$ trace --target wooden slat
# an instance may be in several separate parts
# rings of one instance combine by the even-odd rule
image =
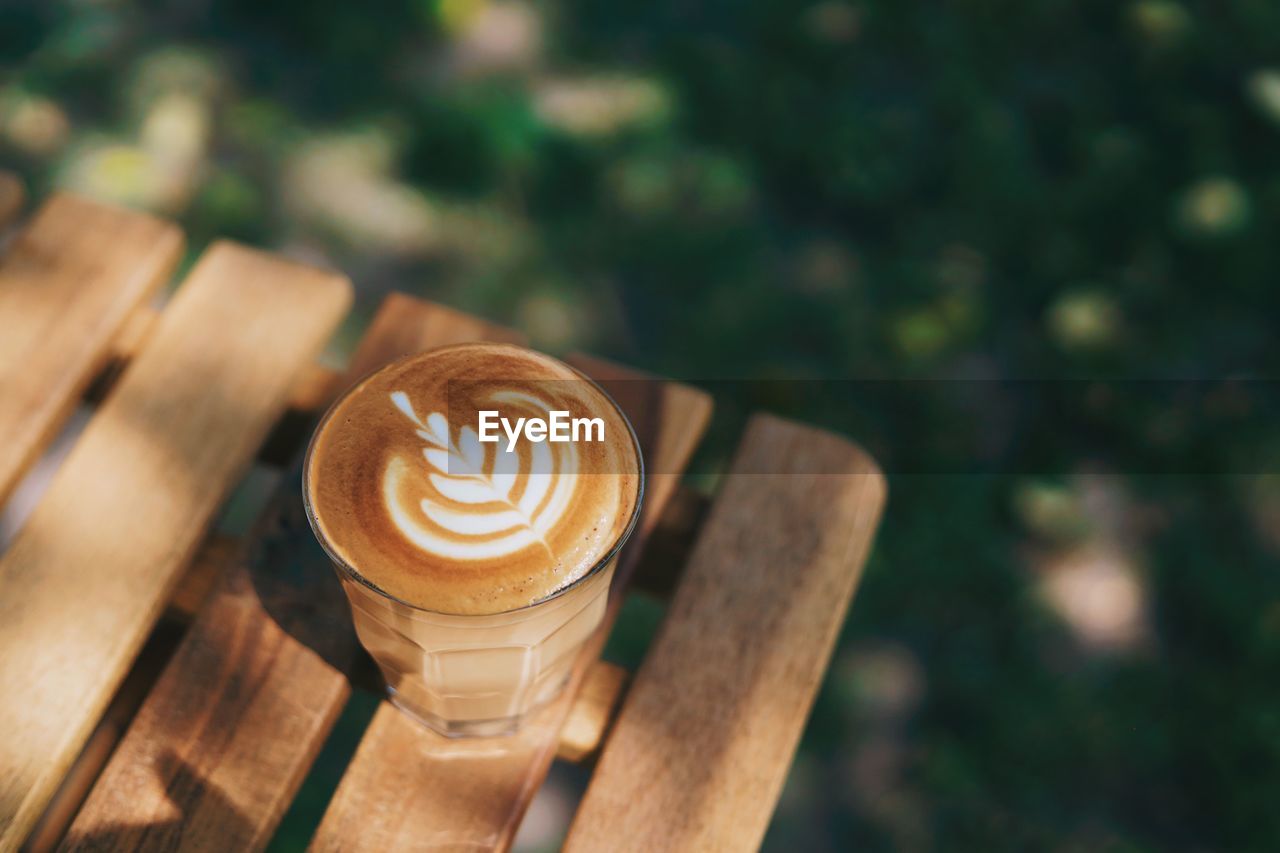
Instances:
[[[167,602],[166,615],[182,624],[192,621],[198,614],[222,577],[243,560],[243,543],[234,537],[215,533],[205,541],[189,565],[184,569]]]
[[[266,844],[350,693],[348,674],[361,659],[351,630],[348,607],[329,563],[310,532],[301,506],[300,466],[295,466],[252,536],[248,563],[232,569],[207,603],[102,774],[67,835],[65,846],[112,850],[155,849],[253,850]],[[511,341],[519,337],[512,331],[395,293],[384,300],[346,375],[351,382],[392,358],[436,345],[483,339]]]
[[[705,493],[686,487],[681,487],[676,491],[663,514],[659,519],[635,571],[634,588],[662,600],[669,599],[677,586],[699,530],[705,518],[710,502]]]
[[[617,615],[621,595],[613,595],[603,626],[581,652],[567,691],[513,737],[453,742],[431,733],[386,703],[378,709],[334,797],[311,846],[317,850],[392,850],[437,845],[448,848],[484,849],[508,847],[528,804],[542,782],[558,749],[561,729]],[[620,565],[614,592],[625,586],[626,578],[678,483],[679,477],[709,419],[711,404],[706,394],[678,383],[644,381],[642,376],[596,360],[578,358],[570,360],[600,381],[633,421],[645,451],[647,471],[645,510]]]
[[[0,768],[0,849],[11,849],[22,839],[88,735],[157,616],[179,571],[187,562],[209,522],[280,411],[291,382],[315,356],[350,303],[350,286],[343,277],[294,264],[223,242],[207,251],[169,306],[149,342],[81,436],[41,502],[0,562]]]
[[[15,174],[0,171],[0,228],[7,226],[20,212],[25,199],[25,191],[21,182]]]
[[[142,214],[105,206],[72,195],[58,195],[48,201],[0,259],[0,503],[4,500],[23,473],[65,419],[109,355],[110,346],[132,312],[167,279],[181,254],[182,238],[176,227]]]
[[[582,762],[593,756],[602,744],[629,680],[629,673],[620,666],[597,660],[590,668],[561,729],[556,757],[565,761]]]
[[[167,603],[164,616],[149,637],[118,690],[23,846],[23,850],[33,853],[55,849],[147,695],[180,642],[186,627],[198,612],[214,583],[237,561],[242,560],[244,543],[232,537],[215,533],[206,539],[182,575],[182,579]]]
[[[290,390],[289,405],[298,409],[314,411],[328,406],[337,391],[333,386],[341,380],[341,373],[318,364],[308,366]],[[143,347],[161,316],[161,311],[151,305],[142,305],[131,314],[112,343],[111,359],[118,363],[121,371],[127,364]]]
[[[149,636],[85,744],[22,846],[23,853],[43,853],[55,849],[108,759],[175,649],[181,636],[181,626],[162,619]]]
[[[769,416],[753,418],[696,546],[663,625],[631,687],[572,826],[566,851],[747,850],[759,847],[869,549],[885,498],[885,481],[869,457],[841,437]]]
[[[216,532],[207,538],[182,574],[182,579],[170,597],[161,620],[148,638],[125,678],[23,846],[28,853],[52,850],[57,846],[142,703],[180,642],[187,626],[199,610],[215,582],[237,561],[243,558],[243,541]]]
[[[378,351],[370,350],[362,355],[366,363],[377,367],[396,357],[414,352],[415,342],[438,340],[449,341],[461,330],[473,328],[477,320],[472,316],[434,303],[426,313],[419,309],[424,303],[400,293],[392,293],[387,297],[381,329],[372,329],[366,340],[377,343]],[[260,458],[268,464],[287,466],[314,423],[314,418],[331,404],[348,380],[343,373],[322,365],[310,365],[289,392],[289,410],[260,450]],[[144,343],[150,327],[159,315],[155,309],[145,306],[136,310],[115,340],[110,363],[104,368],[90,391],[91,399],[102,399],[138,348]],[[515,333],[490,324],[489,328],[499,339],[515,342],[520,338]],[[403,320],[394,319],[402,312],[408,312]]]
[[[345,387],[348,380],[344,373],[316,363],[309,367],[290,390],[288,410],[260,449],[259,459],[268,465],[287,466],[306,439],[318,414],[324,411]],[[370,351],[363,356],[367,363],[376,367],[392,359],[384,356],[409,354],[414,340],[452,340],[455,330],[471,328],[476,321],[473,317],[444,306],[434,305],[425,314],[411,306],[425,304],[399,293],[391,293],[385,303],[385,316],[394,319],[401,310],[409,312],[405,323],[385,319],[377,335],[368,335],[366,340],[378,342],[379,351]],[[137,348],[144,342],[150,326],[159,315],[154,309],[144,306],[136,311],[116,340],[110,361],[97,377],[87,394],[91,401],[102,399],[126,366]],[[500,327],[489,325],[501,339],[515,342],[518,336],[508,330],[497,331]],[[411,322],[422,322],[418,332],[408,331]]]
[[[665,382],[648,375],[599,358],[576,354],[566,359],[570,364],[595,380],[610,394],[632,423],[643,449],[646,469],[645,504],[631,543],[622,557],[619,572],[625,583],[615,585],[615,590],[624,588],[645,550],[664,513],[674,499],[686,467],[710,420],[713,402],[708,394],[690,386],[674,382]],[[606,624],[612,625],[612,615]]]
[[[290,408],[313,412],[326,408],[335,397],[342,380],[341,372],[318,364],[307,365],[307,367],[292,386],[288,399]],[[150,306],[140,306],[130,317],[113,342],[111,356],[121,371],[143,346],[160,316],[160,311]],[[393,299],[408,298],[394,294]]]
[[[290,390],[289,403],[291,409],[316,415],[322,413],[336,398],[342,388],[343,373],[320,364],[314,364],[308,366],[301,377]]]

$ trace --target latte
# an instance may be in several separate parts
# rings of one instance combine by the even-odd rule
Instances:
[[[628,423],[604,391],[576,371],[549,357],[507,344],[467,344],[437,349],[396,362],[364,379],[334,405],[316,432],[305,471],[305,492],[313,524],[331,555],[370,585],[413,606],[438,613],[495,614],[533,604],[574,583],[611,556],[632,526],[638,510],[641,477],[639,449]],[[599,429],[564,431],[578,440],[547,440],[547,422],[591,424]],[[486,425],[529,424],[518,436],[510,430],[483,430]]]

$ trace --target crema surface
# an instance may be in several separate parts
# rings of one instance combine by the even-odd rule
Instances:
[[[305,487],[313,521],[330,550],[371,584],[422,609],[461,614],[499,613],[537,602],[583,576],[608,554],[631,525],[640,494],[640,459],[631,430],[610,399],[576,371],[549,357],[511,345],[469,344],[438,349],[391,364],[362,381],[335,405],[318,429],[308,458]],[[553,410],[581,420],[576,442],[532,441],[523,433],[509,451],[509,434],[499,425],[497,442],[480,441],[480,411],[497,412],[513,428],[520,418],[550,421]]]

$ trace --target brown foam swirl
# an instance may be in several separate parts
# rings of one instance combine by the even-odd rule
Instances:
[[[510,345],[472,344],[442,348],[394,363],[363,380],[334,406],[317,430],[307,463],[305,488],[313,522],[327,549],[364,579],[393,596],[433,611],[472,614],[501,612],[539,601],[583,576],[611,552],[634,520],[640,484],[638,452],[629,426],[606,395],[577,372],[550,357]],[[548,419],[553,411],[567,412],[570,418],[600,419],[604,440],[561,442],[519,440],[509,446],[509,436],[499,428],[497,444],[479,441],[480,411],[495,411],[514,426],[518,418]]]

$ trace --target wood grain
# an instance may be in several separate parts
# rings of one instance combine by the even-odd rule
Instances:
[[[234,537],[223,534],[215,533],[207,538],[189,565],[183,571],[166,604],[166,616],[181,624],[189,623],[197,616],[223,576],[243,561],[244,544]]]
[[[327,407],[336,395],[342,376],[341,372],[319,364],[308,365],[290,390],[289,407],[313,412]],[[162,312],[151,305],[142,305],[132,312],[113,341],[110,358],[118,365],[114,372],[122,372],[132,358],[142,349],[160,318]],[[114,378],[101,384],[108,387],[115,382]]]
[[[6,227],[15,219],[21,210],[25,199],[25,191],[23,185],[16,175],[8,172],[0,171],[0,228]]]
[[[308,432],[318,414],[328,407],[342,387],[342,372],[320,364],[312,364],[307,367],[290,389],[287,409],[260,450],[259,459],[269,465],[287,466]],[[113,342],[110,359],[94,379],[84,395],[89,403],[98,403],[105,398],[136,352],[142,348],[161,313],[153,307],[143,305],[133,312]]]
[[[351,629],[348,607],[330,565],[311,534],[301,505],[300,466],[296,464],[251,536],[247,562],[229,572],[202,611],[97,782],[65,838],[67,849],[258,850],[266,845],[350,693],[349,673],[363,660]],[[349,383],[390,359],[433,346],[472,340],[515,340],[515,332],[398,294],[387,297],[364,337],[347,373]]]
[[[244,542],[215,532],[203,542],[168,601],[163,616],[146,641],[119,688],[24,844],[23,851],[38,853],[56,848],[144,700],[151,690],[213,586],[231,567],[243,561]]]
[[[202,544],[169,599],[163,615],[130,668],[127,675],[23,846],[26,853],[38,853],[56,848],[135,715],[177,647],[187,627],[199,611],[215,584],[231,567],[243,561],[244,542],[223,534],[213,533]]]
[[[387,850],[438,847],[445,849],[507,849],[531,799],[543,781],[559,746],[561,729],[617,615],[623,587],[708,422],[712,403],[705,393],[681,384],[657,381],[601,361],[577,357],[569,360],[601,383],[633,421],[645,452],[647,470],[645,510],[619,565],[609,609],[601,628],[583,648],[565,693],[512,737],[451,741],[428,731],[385,703],[378,709],[327,811],[311,847],[316,850]]]
[[[755,850],[761,842],[872,540],[885,498],[885,481],[869,457],[841,437],[769,416],[756,416],[750,423],[654,643],[633,682],[570,831],[566,851]]]
[[[147,345],[83,433],[35,511],[0,562],[0,768],[0,849],[11,849],[21,841],[93,727],[161,609],[180,570],[187,563],[209,522],[282,408],[290,384],[321,348],[350,303],[350,286],[342,276],[296,265],[225,242],[208,250],[170,304]]]
[[[177,227],[142,214],[102,205],[69,194],[50,198],[0,259],[0,503],[6,498],[22,474],[56,432],[108,358],[111,345],[133,311],[168,278],[181,254],[182,239]]]
[[[182,626],[162,618],[147,639],[97,724],[21,848],[24,853],[46,853],[56,848],[98,776],[175,649],[182,635]]]

